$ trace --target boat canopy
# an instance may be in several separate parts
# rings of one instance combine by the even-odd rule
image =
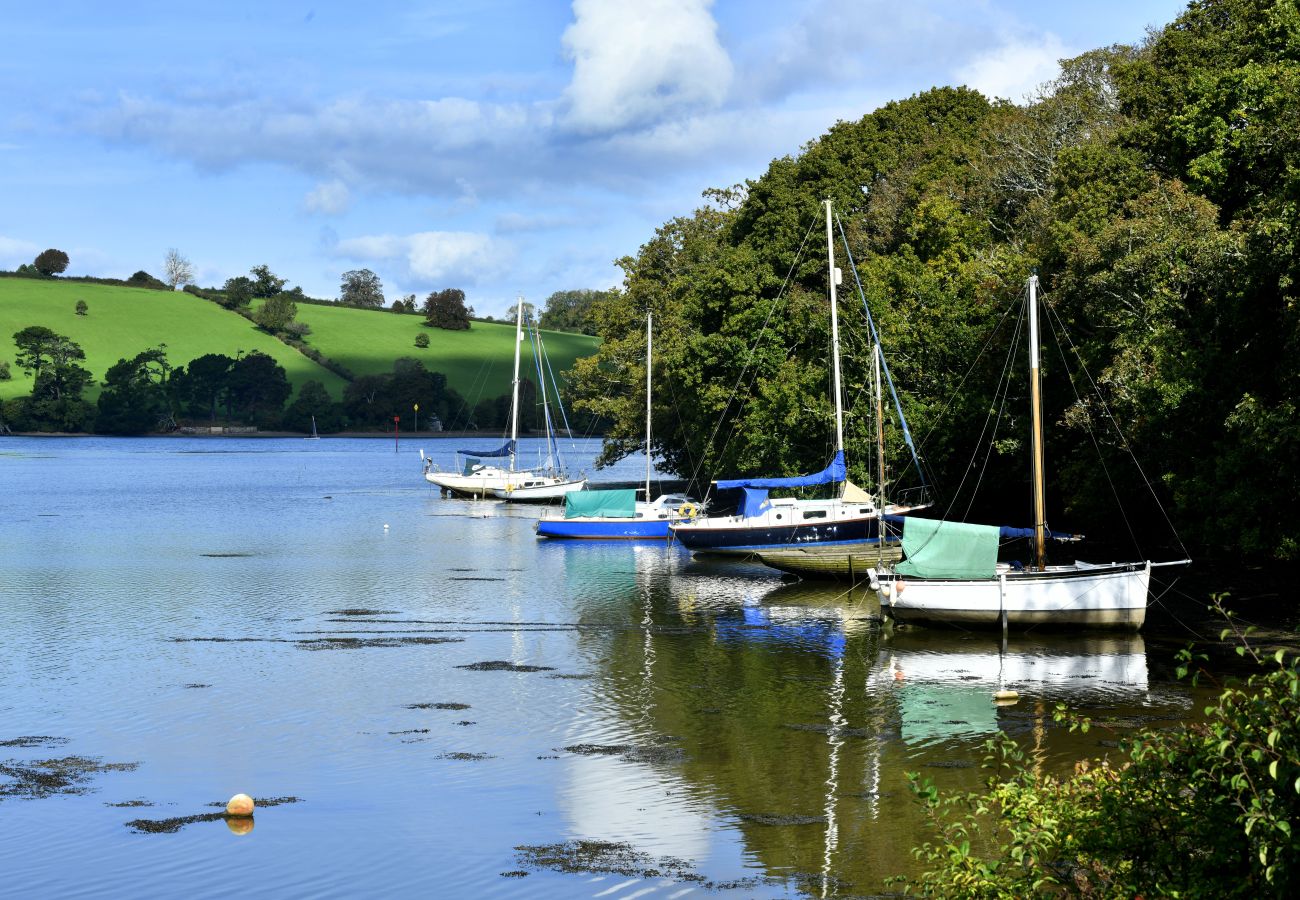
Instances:
[[[636,493],[635,489],[612,489],[610,490],[586,490],[570,491],[564,494],[565,502],[565,518],[590,517],[613,518],[635,518]]]
[[[463,449],[456,451],[463,455],[467,455],[484,458],[497,458],[511,456],[515,450],[515,442],[513,439],[507,441],[502,447],[496,450],[487,451]]]
[[[902,545],[906,559],[895,566],[896,573],[922,578],[949,579],[991,579],[995,577],[1000,530],[997,526],[976,525],[915,517],[905,517]]]
[[[781,478],[765,478],[718,480],[716,484],[719,490],[742,488],[759,488],[764,489],[804,487],[845,481],[847,477],[846,465],[843,451],[837,451],[832,461],[824,470],[810,475]]]
[[[1036,529],[1011,526],[997,526],[1000,539],[1004,541],[1019,539],[1034,539]],[[1046,535],[1047,539],[1058,542],[1076,542],[1083,539],[1084,535],[1067,532],[1047,530]],[[904,526],[911,517],[900,515],[888,514],[884,516],[887,523],[894,526]]]
[[[744,487],[743,492],[743,500],[740,506],[740,515],[747,517],[757,516],[771,506],[768,497],[768,490],[760,488]]]

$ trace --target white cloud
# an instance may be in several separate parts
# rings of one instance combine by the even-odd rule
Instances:
[[[13,268],[24,263],[30,263],[42,249],[31,242],[0,235],[0,266],[7,268]]]
[[[978,90],[987,96],[1022,101],[1032,94],[1039,86],[1057,77],[1060,71],[1059,60],[1070,55],[1058,36],[1050,34],[1028,38],[1008,38],[1000,45],[976,57],[954,72],[958,81]]]
[[[641,0],[632,4],[614,0],[574,0],[575,20],[562,37],[566,55],[574,64],[573,78],[564,95],[569,104],[567,122],[582,132],[603,132],[655,122],[690,110],[716,108],[726,98],[733,74],[732,62],[717,38],[717,25],[709,11],[713,0]]]
[[[397,261],[413,279],[429,282],[452,281],[463,284],[477,284],[485,275],[494,274],[503,269],[512,255],[510,247],[482,233],[469,232],[432,231],[403,235],[369,235],[340,240],[335,247],[335,254],[349,258],[366,261]]]
[[[323,215],[338,215],[346,211],[350,207],[351,198],[348,186],[338,178],[330,181],[317,184],[304,198],[304,205],[308,212]]]

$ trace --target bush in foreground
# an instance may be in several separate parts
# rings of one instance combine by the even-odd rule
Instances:
[[[1123,744],[1119,761],[1080,762],[1072,776],[1061,779],[1042,773],[1016,742],[1005,736],[988,742],[987,764],[996,770],[985,791],[942,797],[930,781],[908,774],[915,794],[927,808],[938,839],[913,850],[929,870],[916,880],[901,880],[906,891],[926,896],[1017,897],[1049,894],[1088,897],[1230,897],[1293,896],[1297,889],[1300,848],[1293,827],[1300,819],[1300,664],[1280,650],[1272,658],[1262,658],[1233,626],[1222,635],[1237,634],[1239,654],[1252,658],[1258,670],[1243,683],[1226,685],[1202,722],[1166,731],[1148,731]],[[1198,657],[1184,650],[1178,675],[1184,678]],[[1074,720],[1070,728],[1088,729],[1087,720]],[[1068,718],[1059,706],[1057,720]]]

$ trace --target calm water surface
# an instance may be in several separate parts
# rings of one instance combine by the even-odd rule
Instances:
[[[842,588],[787,584],[760,566],[695,560],[679,548],[618,543],[543,543],[534,538],[535,509],[443,499],[421,479],[417,444],[358,439],[46,439],[0,438],[0,636],[0,850],[1,892],[33,896],[226,896],[238,891],[300,895],[607,897],[846,896],[881,892],[885,876],[910,871],[921,820],[903,773],[917,770],[949,788],[978,786],[983,740],[1002,730],[1040,747],[1050,767],[1104,752],[1127,728],[1186,720],[1201,703],[1171,672],[1183,635],[1107,638],[1014,637],[1004,651],[993,635],[881,632],[869,597]],[[555,871],[534,865],[515,848],[580,839],[629,844],[634,874]],[[302,801],[259,810],[252,832],[235,835],[222,820],[194,822],[172,833],[139,833],[128,821],[201,815],[236,792]],[[34,762],[69,757],[138,766],[86,773],[85,781],[34,797],[5,794],[6,776]],[[1053,725],[1049,712],[1058,699],[1110,724],[1081,737]],[[485,660],[548,668],[534,671],[460,669]],[[1020,704],[997,708],[989,697],[1000,686],[1020,690]],[[604,477],[638,479],[643,462],[632,458]],[[425,440],[425,450],[450,463],[450,442]]]

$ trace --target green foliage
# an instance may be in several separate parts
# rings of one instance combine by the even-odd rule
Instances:
[[[227,377],[226,386],[232,406],[246,421],[261,427],[274,427],[278,425],[284,404],[293,391],[284,370],[270,355],[254,351],[236,360]]]
[[[272,333],[279,333],[289,331],[297,314],[297,306],[293,301],[290,294],[281,292],[267,298],[256,310],[253,315],[253,320],[261,327]]]
[[[12,376],[9,361],[5,360],[0,362],[0,381],[6,381],[11,380]]]
[[[169,384],[172,372],[164,346],[141,352],[131,360],[122,359],[107,371],[104,382],[104,388],[98,399],[94,430],[98,433],[132,435],[165,429],[174,424]]]
[[[423,418],[435,416],[451,427],[460,427],[450,423],[463,422],[465,403],[462,397],[447,385],[444,374],[428,371],[422,362],[409,358],[400,358],[394,362],[391,373],[361,376],[346,388],[344,393],[343,410],[351,427],[389,428],[395,415],[404,417],[412,411],[415,404],[419,404]]]
[[[1167,536],[1161,503],[1201,553],[1222,548],[1277,559],[1300,559],[1300,507],[1269,498],[1300,492],[1300,293],[1300,14],[1293,0],[1200,0],[1140,45],[1101,48],[1064,62],[1061,76],[1023,106],[992,102],[967,89],[938,88],[842,123],[744,185],[706,192],[709,205],[664,224],[623,266],[622,290],[592,307],[591,320],[605,341],[599,356],[573,370],[583,409],[609,420],[604,463],[640,449],[641,327],[648,309],[656,319],[655,454],[666,469],[685,476],[793,474],[819,469],[829,456],[828,316],[818,203],[829,196],[839,214],[906,413],[943,505],[973,518],[1021,516],[1004,501],[1026,480],[1027,399],[1019,379],[1001,393],[1003,368],[1024,371],[1024,347],[1011,354],[1016,319],[1005,320],[1031,268],[1039,268],[1045,313],[1045,398],[1052,477],[1048,516],[1081,531],[1112,532],[1119,497],[1134,535]],[[866,398],[871,355],[852,273],[837,249],[847,281],[839,295],[847,399]],[[870,487],[870,409],[849,409],[846,439],[852,479]],[[914,478],[895,423],[886,434],[895,488]],[[979,481],[1010,489],[968,496]]]
[[[126,280],[125,284],[132,287],[137,287],[155,290],[169,291],[173,288],[167,284],[151,275],[145,271],[141,270],[134,273]]]
[[[609,298],[613,291],[577,290],[557,291],[549,297],[538,321],[541,328],[563,331],[572,331],[593,335],[597,333],[594,312],[595,305]]]
[[[430,344],[429,335],[422,333],[416,335],[414,341],[414,345],[418,348],[424,349],[429,347]]]
[[[427,296],[423,308],[427,326],[451,330],[465,330],[470,328],[470,317],[473,311],[465,304],[465,294],[461,289],[449,288],[440,291],[432,292]]]
[[[286,284],[286,279],[280,278],[270,271],[268,266],[264,264],[252,268],[249,273],[253,276],[251,290],[252,296],[256,298],[270,298],[281,292]]]
[[[255,285],[253,281],[245,276],[236,276],[226,280],[222,288],[221,304],[228,308],[235,309],[247,306],[254,297]]]
[[[368,308],[380,308],[385,303],[381,280],[378,275],[368,269],[346,271],[342,276],[340,290],[340,302],[346,305]]]
[[[52,248],[40,253],[35,259],[32,265],[43,276],[50,276],[62,273],[67,269],[70,261],[67,252]]]
[[[80,316],[84,316],[88,314],[88,304],[83,300],[78,300],[75,309],[75,313]]]
[[[319,381],[308,381],[299,389],[298,394],[290,405],[285,409],[281,426],[286,429],[310,433],[314,416],[316,428],[319,433],[334,433],[343,429],[345,422],[342,405],[334,400]]]
[[[1219,898],[1293,895],[1300,879],[1300,843],[1293,831],[1300,809],[1300,658],[1280,651],[1262,658],[1228,619],[1240,654],[1252,658],[1256,671],[1243,683],[1229,683],[1205,712],[1205,721],[1164,731],[1148,731],[1123,744],[1120,759],[1080,762],[1073,776],[1059,779],[1043,773],[1035,760],[1006,735],[989,742],[986,763],[993,772],[985,791],[942,796],[929,781],[908,775],[915,796],[928,810],[935,837],[913,851],[928,870],[916,880],[899,879],[909,890],[926,896],[1011,897],[1051,894],[1094,897],[1169,896]],[[1185,678],[1204,657],[1183,651],[1178,675]],[[1056,719],[1085,730],[1090,726],[1058,707]]]

